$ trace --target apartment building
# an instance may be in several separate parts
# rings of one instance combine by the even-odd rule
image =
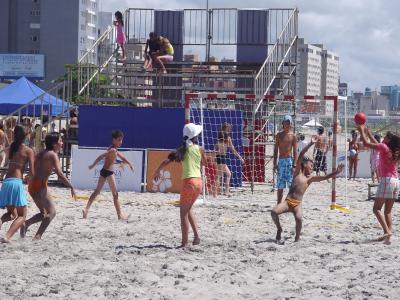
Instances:
[[[0,29],[0,53],[37,54],[44,54],[46,63],[45,79],[42,84],[45,88],[50,85],[51,81],[65,74],[65,64],[72,64],[77,62],[93,45],[97,38],[97,26],[98,0],[2,0],[0,3]],[[96,51],[92,52],[89,60],[95,62],[96,58]]]

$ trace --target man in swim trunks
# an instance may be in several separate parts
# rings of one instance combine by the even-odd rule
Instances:
[[[316,175],[319,176],[321,171],[326,175],[327,168],[327,164],[326,157],[328,149],[328,139],[324,134],[324,129],[323,127],[319,127],[317,131],[318,133],[318,139],[316,143],[314,148],[313,155],[315,160],[314,167],[314,171],[316,171]]]
[[[301,203],[305,192],[311,183],[326,180],[335,176],[343,170],[343,165],[339,165],[335,172],[322,176],[311,176],[313,169],[313,161],[307,157],[304,156],[310,147],[317,142],[318,138],[317,136],[313,136],[310,143],[303,149],[299,155],[294,174],[293,182],[287,195],[286,200],[274,207],[271,212],[272,218],[277,228],[276,240],[278,243],[281,239],[282,228],[279,219],[279,215],[284,213],[291,212],[295,215],[296,231],[295,242],[299,241],[302,224],[302,210]]]
[[[296,161],[297,157],[297,139],[295,135],[291,129],[292,123],[292,119],[290,115],[286,115],[283,119],[282,124],[284,129],[276,135],[274,150],[274,155],[273,159],[274,165],[274,170],[277,174],[277,202],[278,204],[282,202],[283,194],[283,189],[289,188],[292,182],[292,177],[294,166],[292,161]],[[278,160],[278,152],[279,154],[279,163]]]
[[[118,199],[118,195],[115,178],[113,170],[113,167],[117,159],[118,158],[128,165],[133,172],[133,167],[129,161],[117,150],[122,144],[123,136],[123,132],[119,130],[112,131],[112,144],[107,151],[98,157],[88,169],[92,169],[102,160],[104,160],[104,164],[101,170],[96,189],[91,195],[85,209],[83,209],[83,218],[87,218],[90,207],[95,199],[101,191],[106,181],[107,181],[113,196],[114,205],[116,210],[118,219],[121,220],[125,220],[128,218],[123,214],[122,214],[120,205]]]

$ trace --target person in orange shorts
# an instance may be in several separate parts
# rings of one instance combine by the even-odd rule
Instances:
[[[43,234],[56,214],[55,206],[52,198],[48,192],[47,186],[48,178],[54,170],[58,177],[66,186],[70,188],[72,197],[75,197],[75,193],[74,188],[62,172],[58,154],[63,145],[61,137],[59,133],[55,132],[46,135],[45,140],[46,149],[38,153],[35,158],[34,169],[34,175],[30,180],[28,184],[28,191],[33,199],[40,212],[27,220],[20,230],[21,237],[25,237],[27,231],[30,226],[35,223],[41,222],[37,232],[34,238],[36,240],[40,240]]]
[[[206,161],[204,149],[197,144],[198,137],[202,131],[202,126],[189,123],[184,126],[183,131],[183,138],[182,145],[177,149],[169,154],[168,159],[162,162],[155,172],[154,177],[156,181],[160,178],[160,171],[171,162],[182,162],[183,168],[182,176],[183,182],[180,197],[180,211],[182,238],[181,247],[186,248],[188,245],[188,241],[189,223],[194,233],[193,245],[198,245],[200,242],[199,231],[198,233],[197,222],[192,210],[192,207],[202,190],[201,167],[205,165]]]
[[[282,230],[279,219],[279,215],[287,212],[291,212],[295,215],[296,229],[295,242],[299,241],[302,225],[302,206],[301,208],[302,199],[309,185],[314,182],[319,182],[331,178],[340,173],[343,169],[343,165],[339,165],[335,172],[322,176],[311,176],[313,169],[313,161],[307,157],[305,155],[309,148],[317,142],[318,138],[317,136],[313,136],[310,143],[305,147],[303,149],[299,155],[293,177],[293,180],[286,198],[285,200],[274,207],[271,212],[272,218],[277,228],[276,241],[280,243]]]

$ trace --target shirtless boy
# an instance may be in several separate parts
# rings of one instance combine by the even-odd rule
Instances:
[[[313,169],[313,161],[305,156],[304,155],[312,145],[316,143],[318,139],[318,136],[313,136],[311,141],[300,153],[295,169],[293,182],[286,198],[283,202],[274,207],[271,212],[272,218],[277,228],[276,240],[278,243],[281,239],[282,228],[279,219],[279,215],[284,213],[291,212],[295,215],[296,231],[295,242],[299,241],[302,225],[302,210],[301,206],[303,195],[311,183],[318,182],[331,178],[340,173],[343,169],[343,165],[339,165],[335,172],[322,176],[311,176]]]
[[[292,123],[292,119],[290,115],[285,115],[282,122],[283,126],[283,130],[279,132],[276,136],[274,150],[274,155],[273,159],[274,165],[274,172],[277,172],[277,202],[278,204],[282,202],[283,194],[283,189],[289,188],[292,182],[293,170],[296,166],[292,164],[297,158],[297,139],[295,135],[291,129]],[[277,162],[278,154],[279,152],[279,162]]]
[[[319,176],[321,171],[323,171],[326,176],[327,166],[327,162],[326,158],[328,150],[329,142],[328,144],[328,139],[324,134],[324,128],[319,126],[318,131],[317,141],[314,148],[313,155],[315,160],[314,167],[314,171],[316,171],[316,175]]]
[[[83,218],[87,218],[89,211],[90,207],[95,199],[101,191],[106,181],[107,181],[113,196],[114,205],[116,210],[117,214],[119,220],[125,220],[128,218],[123,214],[122,214],[120,205],[118,199],[118,195],[113,167],[115,163],[117,158],[119,158],[130,167],[133,172],[133,167],[129,161],[117,150],[122,144],[123,138],[123,132],[119,130],[112,131],[112,144],[105,153],[101,154],[89,167],[89,169],[93,169],[100,161],[104,159],[104,164],[101,170],[96,189],[91,195],[85,209],[83,209]]]

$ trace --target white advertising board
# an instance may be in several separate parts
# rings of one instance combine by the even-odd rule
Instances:
[[[106,148],[102,149],[96,148],[80,148],[73,144],[72,151],[71,182],[76,189],[86,189],[93,190],[96,188],[99,175],[105,161],[100,161],[91,171],[88,167],[97,157],[106,151]],[[116,180],[117,188],[120,191],[128,191],[141,192],[142,174],[143,151],[133,151],[129,150],[127,151],[121,151],[123,154],[134,167],[134,171],[132,172],[128,165],[124,165],[118,158],[114,168],[114,172]],[[105,184],[104,189],[109,190],[108,184]]]
[[[27,54],[0,54],[0,78],[5,79],[17,79],[24,76],[32,80],[40,80],[44,79],[45,75],[45,55]]]

